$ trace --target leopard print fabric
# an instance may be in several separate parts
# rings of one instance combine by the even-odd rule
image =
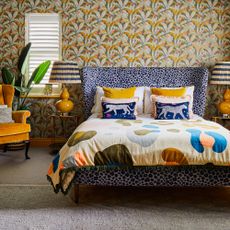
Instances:
[[[86,67],[81,70],[81,77],[83,90],[83,94],[85,105],[86,119],[90,116],[94,101],[94,96],[96,92],[96,86],[119,87],[143,86],[158,87],[171,87],[188,86],[195,85],[194,95],[194,99],[193,108],[194,113],[203,116],[205,107],[206,97],[206,93],[208,77],[208,70],[205,68],[196,67],[176,68],[152,67],[94,67]]]
[[[208,70],[205,68],[188,67],[184,68],[139,67],[141,68],[133,67],[120,68],[118,67],[86,67],[81,70],[81,76],[83,91],[83,96],[85,104],[86,119],[90,116],[94,101],[94,97],[96,90],[96,86],[119,87],[144,86],[157,87],[164,87],[195,86],[193,110],[195,114],[203,116],[205,107],[206,97],[206,93],[208,78]],[[163,166],[145,167],[104,169],[92,168],[91,169],[83,168],[78,169],[74,182],[77,184],[119,186],[230,186],[230,167],[218,166],[191,166]]]
[[[111,168],[103,169],[91,168],[90,170],[86,168],[82,168],[77,171],[76,176],[74,182],[77,184],[116,186],[180,186],[230,186],[230,167],[218,166],[206,166],[166,166],[144,167],[140,167],[121,169],[117,168],[113,169]]]

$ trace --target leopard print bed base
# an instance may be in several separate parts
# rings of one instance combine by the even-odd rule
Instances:
[[[206,165],[204,166],[166,166],[144,167],[127,168],[123,169],[116,168],[112,169],[107,168],[103,169],[91,168],[92,169],[83,168],[78,171],[74,180],[74,184],[100,185],[107,186],[168,186],[194,186],[192,187],[201,186],[230,186],[230,167],[226,166],[210,166]]]

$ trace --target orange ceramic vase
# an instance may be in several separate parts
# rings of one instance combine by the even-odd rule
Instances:
[[[219,111],[223,114],[225,114],[230,115],[230,89],[227,89],[224,94],[224,101],[219,104]]]
[[[66,87],[64,87],[62,92],[60,96],[61,100],[57,101],[55,105],[57,110],[58,111],[62,113],[66,113],[70,112],[73,108],[74,105],[72,101],[70,100],[69,99],[69,93]]]

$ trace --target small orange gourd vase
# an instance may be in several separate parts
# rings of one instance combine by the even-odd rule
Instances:
[[[74,105],[72,101],[70,100],[69,99],[69,93],[67,88],[65,87],[64,87],[61,94],[60,95],[61,100],[57,101],[55,105],[55,106],[57,110],[58,111],[62,113],[68,113],[72,110]]]
[[[222,114],[226,115],[230,115],[230,89],[227,89],[224,94],[224,101],[219,104],[219,110]]]

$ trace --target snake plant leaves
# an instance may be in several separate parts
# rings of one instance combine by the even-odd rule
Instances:
[[[14,85],[15,83],[15,77],[14,75],[8,68],[4,67],[2,69],[2,79],[4,84],[9,84]]]
[[[28,43],[22,50],[20,54],[18,64],[18,68],[21,74],[24,75],[25,75],[28,64],[29,52],[31,45],[31,43]]]

